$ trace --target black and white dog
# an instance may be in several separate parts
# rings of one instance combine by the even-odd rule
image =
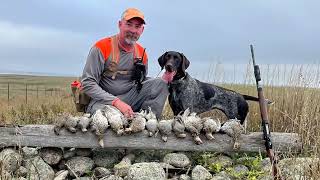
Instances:
[[[174,73],[173,79],[169,86],[169,103],[173,111],[174,115],[178,115],[180,112],[185,111],[188,107],[191,112],[202,113],[214,109],[218,109],[222,111],[229,119],[233,119],[237,118],[242,125],[249,111],[249,107],[246,100],[258,101],[260,100],[256,97],[241,94],[234,91],[210,84],[202,82],[198,80],[193,78],[185,71],[190,65],[190,61],[181,53],[173,51],[169,51],[160,56],[158,60],[159,64],[163,70],[164,67],[167,73]]]

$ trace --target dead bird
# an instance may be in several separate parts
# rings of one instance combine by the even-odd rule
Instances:
[[[182,116],[182,119],[184,123],[186,130],[190,132],[192,136],[195,143],[197,144],[201,144],[203,143],[199,135],[200,135],[200,131],[202,130],[203,126],[201,118],[196,115],[196,113],[191,113],[190,115],[190,111],[188,107],[184,112]]]
[[[98,138],[98,142],[101,147],[104,147],[103,137],[105,132],[109,126],[108,120],[107,117],[104,116],[104,110],[100,109],[98,109],[94,114],[92,117],[92,120],[91,125],[92,131],[94,131]]]
[[[64,112],[64,113],[59,114],[55,120],[55,122],[54,131],[56,135],[60,135],[60,130],[63,128],[65,128],[69,131],[73,133],[77,132],[76,131],[76,127],[78,123],[79,119],[79,117],[74,117],[68,113]]]
[[[165,142],[167,142],[168,136],[172,133],[173,127],[172,129],[173,119],[169,120],[160,120],[158,124],[158,128],[160,132],[162,139]]]
[[[181,115],[177,115],[179,116],[174,117],[172,125],[173,131],[178,138],[185,138],[186,136],[185,130],[185,126],[183,122],[182,116]]]
[[[143,111],[144,117],[148,120],[153,119],[157,119],[155,113],[153,113],[151,107],[148,107],[148,110]]]
[[[230,119],[224,123],[221,128],[221,131],[225,133],[231,137],[233,137],[232,138],[234,142],[233,149],[239,149],[240,147],[239,138],[243,132],[244,130],[243,126],[240,124],[240,120],[236,119]]]
[[[145,129],[146,123],[146,118],[145,120],[143,112],[138,112],[140,113],[134,113],[134,117],[131,119],[129,119],[129,127],[125,129],[125,132],[131,134],[129,133],[134,133],[143,131]]]
[[[88,113],[87,113],[83,114],[83,115],[79,117],[78,127],[80,128],[82,132],[87,132],[87,130],[92,120],[90,117],[90,114]]]
[[[119,136],[124,134],[124,128],[126,120],[124,119],[126,119],[122,113],[116,108],[113,106],[106,105],[104,108],[104,115],[108,118],[108,122],[113,131],[115,131]]]
[[[148,131],[149,137],[154,136],[152,135],[156,136],[156,134],[157,134],[159,130],[158,129],[158,121],[155,114],[152,111],[150,107],[149,106],[148,111],[144,111],[144,117],[145,117],[147,121],[146,124],[146,128]]]
[[[220,120],[217,118],[206,117],[202,119],[203,123],[203,130],[205,133],[206,138],[213,141],[214,137],[212,133],[216,133],[220,131],[221,125]]]

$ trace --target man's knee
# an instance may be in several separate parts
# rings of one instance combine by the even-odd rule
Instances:
[[[101,109],[106,105],[101,102],[93,100],[91,100],[91,101],[87,107],[86,109],[86,113],[90,113],[91,115],[95,113],[97,111],[95,110]]]

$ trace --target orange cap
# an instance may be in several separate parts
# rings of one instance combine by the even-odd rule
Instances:
[[[145,24],[144,15],[142,12],[135,8],[128,8],[128,9],[124,11],[122,15],[122,19],[126,20],[126,21],[136,17],[141,19],[143,22],[143,24]]]

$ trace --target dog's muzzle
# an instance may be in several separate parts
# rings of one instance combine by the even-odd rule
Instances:
[[[171,72],[175,71],[173,64],[169,63],[165,65],[165,69],[167,72]]]

